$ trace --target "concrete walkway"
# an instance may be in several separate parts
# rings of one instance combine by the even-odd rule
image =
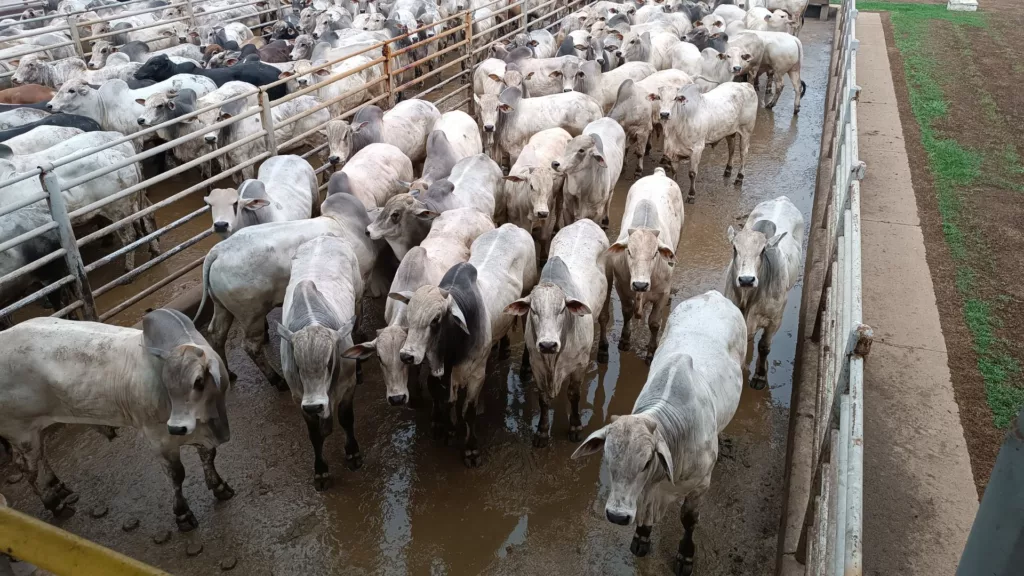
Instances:
[[[921,230],[881,20],[878,13],[860,13],[857,22],[858,46],[857,79],[862,89],[858,111],[860,157],[868,164],[867,176],[862,183],[862,244],[864,321],[874,329],[875,343],[866,362],[865,387],[864,574],[871,576],[950,576],[954,573],[978,507],[978,499],[947,363],[947,356]]]

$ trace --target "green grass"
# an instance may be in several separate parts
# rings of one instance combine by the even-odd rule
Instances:
[[[934,181],[945,241],[956,266],[955,284],[964,301],[963,312],[978,359],[978,369],[984,381],[987,402],[993,413],[993,425],[1006,429],[1024,402],[1024,389],[1013,382],[1021,376],[1020,362],[1007,353],[1007,343],[995,335],[1001,324],[999,313],[1003,299],[998,297],[996,302],[983,299],[978,292],[979,279],[991,262],[984,240],[963,209],[963,198],[971,186],[981,182],[984,164],[985,183],[1022,192],[1024,187],[1014,181],[1024,175],[1020,160],[1013,145],[1005,145],[995,150],[974,150],[958,142],[955,135],[943,132],[941,124],[951,111],[939,80],[947,77],[940,64],[928,49],[933,22],[941,20],[950,22],[959,38],[964,38],[969,28],[987,28],[988,24],[983,13],[948,12],[944,5],[910,4],[883,2],[864,2],[857,5],[860,11],[889,11],[896,44],[903,58],[911,110],[919,126],[922,143]],[[996,129],[1007,128],[999,115],[995,100],[985,90],[979,90],[978,101],[987,120]],[[969,67],[972,55],[966,50],[961,54],[949,55]]]

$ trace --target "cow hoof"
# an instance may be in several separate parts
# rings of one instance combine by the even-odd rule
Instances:
[[[346,465],[351,471],[355,471],[361,468],[363,464],[363,460],[362,456],[360,452],[356,452],[353,454],[346,454]]]
[[[695,202],[695,196],[694,194],[690,194],[686,197],[685,202],[687,204],[694,204]]]
[[[533,436],[533,448],[544,448],[548,447],[550,439],[550,433],[544,433],[536,432]]]
[[[799,108],[795,108],[793,113],[794,115],[795,116],[799,114]]]
[[[643,174],[642,170],[641,169],[637,169],[636,171],[635,169],[633,176],[633,180],[637,180],[641,178]]]
[[[314,474],[314,487],[316,491],[321,492],[326,490],[330,487],[331,483],[330,473],[325,471],[323,474]]]
[[[232,384],[236,382],[238,378],[237,374],[231,371],[229,371],[229,379]]]
[[[600,225],[602,229],[606,230],[610,227],[610,222],[609,218],[606,216],[601,220]]]
[[[176,524],[180,532],[188,532],[193,530],[198,527],[199,524],[191,510],[190,510],[185,513],[176,516]]]
[[[70,490],[66,485],[61,482],[56,486],[55,491],[62,504],[67,505],[72,505],[78,502],[79,498],[79,495]]]
[[[568,434],[568,439],[572,442],[578,442],[582,440],[582,426],[577,426],[575,425],[570,427]]]
[[[743,183],[745,175],[743,173],[739,173],[737,176],[736,180],[734,182],[735,185],[740,185]]]
[[[756,374],[750,378],[750,387],[755,390],[763,390],[767,385],[767,380],[766,376]]]
[[[724,172],[723,177],[728,177],[731,175],[732,171],[732,166],[728,165],[725,168]]]
[[[675,576],[691,576],[693,569],[693,558],[685,558],[678,554],[677,555],[674,562],[674,572]]]
[[[464,453],[464,463],[467,467],[471,468],[475,468],[480,466],[482,462],[481,456],[479,450],[471,450],[467,449]]]
[[[609,352],[607,344],[599,346],[597,354],[597,362],[601,364],[607,364],[609,360]]]
[[[641,536],[635,533],[630,546],[631,553],[638,557],[643,557],[649,554],[651,547],[650,536]]]
[[[620,339],[620,340],[618,344],[618,349],[621,351],[628,351],[630,348],[630,341],[627,339]]]
[[[221,501],[226,501],[231,499],[235,494],[233,490],[227,483],[222,481],[218,486],[213,489],[213,493],[216,498]]]

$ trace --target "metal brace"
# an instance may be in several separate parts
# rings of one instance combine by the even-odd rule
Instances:
[[[859,39],[851,39],[850,42],[850,49],[855,52],[858,48],[860,43]]]
[[[859,101],[859,96],[862,90],[859,85],[855,85],[850,88],[851,101]]]
[[[859,181],[863,180],[866,174],[866,163],[863,161],[859,161],[851,167],[851,173],[854,179]]]

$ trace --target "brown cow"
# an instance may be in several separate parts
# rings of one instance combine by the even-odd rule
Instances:
[[[33,104],[50,100],[54,93],[52,89],[38,84],[27,84],[3,90],[0,90],[0,103],[5,104]]]

